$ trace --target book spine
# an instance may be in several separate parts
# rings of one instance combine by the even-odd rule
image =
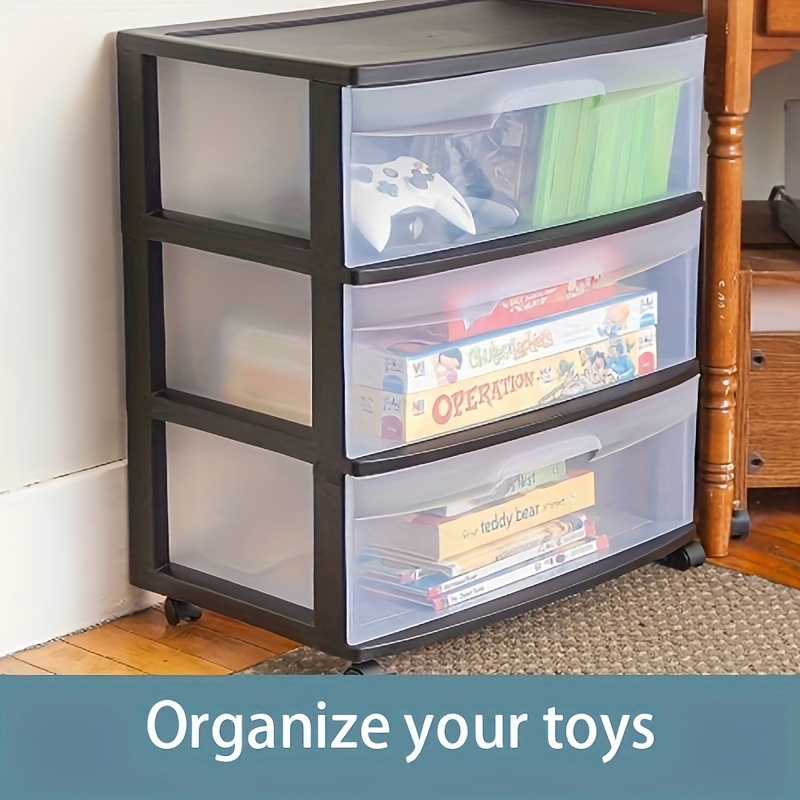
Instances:
[[[516,475],[509,481],[504,482],[500,487],[484,495],[472,495],[468,498],[451,501],[429,511],[424,512],[444,517],[450,517],[470,512],[492,503],[497,503],[551,482],[562,480],[567,477],[567,466],[565,460],[552,465]]]
[[[566,534],[542,542],[513,556],[503,559],[444,582],[428,590],[428,597],[433,600],[439,597],[450,593],[459,588],[477,581],[482,580],[504,570],[524,564],[529,561],[563,547],[574,544],[586,538],[586,528],[580,528]]]
[[[557,553],[551,553],[520,568],[496,577],[436,598],[433,603],[436,612],[448,609],[474,598],[480,597],[513,584],[519,582],[583,557],[596,553],[601,548],[598,540],[593,539],[582,544],[569,548]]]

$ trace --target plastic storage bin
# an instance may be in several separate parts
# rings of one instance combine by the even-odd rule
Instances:
[[[344,151],[347,264],[351,266],[434,251],[560,225],[695,191],[699,188],[700,125],[704,40],[700,38],[659,47],[528,66],[517,69],[410,85],[346,89]]]
[[[552,601],[656,560],[692,567],[704,559],[691,518],[696,403],[695,314],[699,228],[700,89],[706,24],[702,17],[614,9],[548,0],[387,0],[259,17],[120,32],[118,39],[121,206],[125,285],[131,583],[164,596],[169,623],[197,619],[201,607],[247,622],[356,663],[438,640]],[[486,591],[461,581],[459,602],[420,603],[411,589],[386,592],[386,564],[365,571],[379,531],[402,529],[400,515],[475,513],[475,503],[513,502],[528,489],[549,493],[537,501],[550,517],[531,558],[508,564],[499,584],[486,563],[471,567],[495,582]],[[398,436],[396,426],[356,437],[353,413],[368,389],[395,394],[417,380],[457,387],[465,362],[477,380],[504,370],[509,351],[522,359],[547,353],[554,378],[578,377],[546,399],[522,376],[523,405],[429,438]],[[386,369],[386,344],[428,348],[444,329],[446,349],[423,370],[368,375]],[[519,517],[534,526],[544,515],[531,502]],[[465,337],[490,337],[465,357]],[[482,520],[497,535],[506,516]],[[540,307],[542,326],[521,332]],[[461,404],[482,398],[478,387]]]
[[[346,389],[348,419],[347,454],[356,457],[427,439],[551,405],[691,360],[695,357],[697,273],[701,212],[697,212],[605,237],[486,264],[406,280],[345,288],[346,341],[349,349]]]
[[[634,547],[693,521],[693,476],[684,469],[694,452],[697,399],[696,379],[654,397],[561,427],[491,448],[431,464],[373,477],[348,479],[347,564],[348,610],[348,642],[352,645],[379,639],[530,587]],[[584,516],[589,531],[574,520]]]

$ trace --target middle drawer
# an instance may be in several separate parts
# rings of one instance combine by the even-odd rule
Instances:
[[[354,459],[545,407],[693,359],[696,353],[696,302],[701,210],[598,239],[443,273],[373,285],[344,287],[344,315],[347,455]]]

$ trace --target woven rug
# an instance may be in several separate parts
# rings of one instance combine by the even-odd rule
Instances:
[[[709,565],[686,572],[679,572],[654,564],[581,594],[453,640],[382,659],[381,664],[388,671],[399,674],[714,674],[800,674],[800,591]],[[321,674],[342,671],[346,663],[303,646],[248,670],[249,674]]]

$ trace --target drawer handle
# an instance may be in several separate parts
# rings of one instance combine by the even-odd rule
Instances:
[[[751,350],[751,364],[754,369],[760,369],[766,366],[767,359],[765,354],[760,350]]]
[[[751,474],[757,472],[762,469],[764,465],[764,461],[762,457],[756,453],[750,453],[748,460],[749,471]]]

